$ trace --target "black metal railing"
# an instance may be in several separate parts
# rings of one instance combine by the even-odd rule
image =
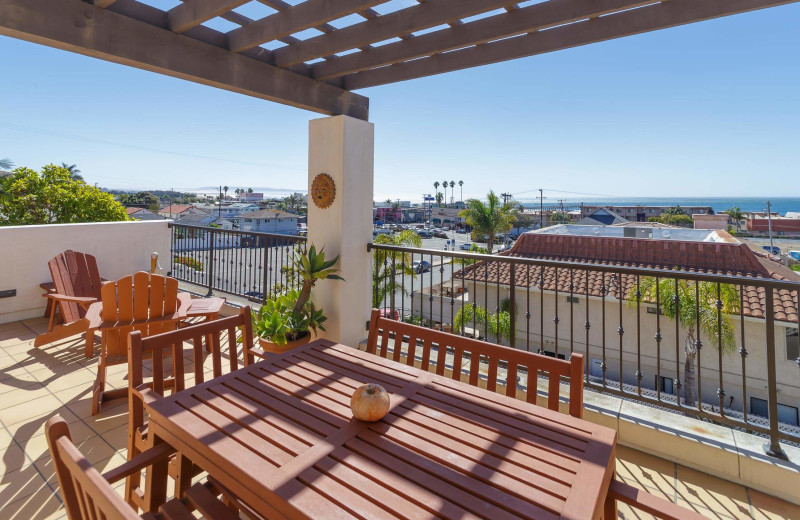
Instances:
[[[755,277],[699,273],[674,270],[603,265],[368,244],[373,254],[372,281],[372,306],[381,309],[385,316],[565,359],[573,352],[585,354],[585,387],[768,436],[767,452],[782,458],[781,440],[799,444],[798,409],[800,405],[800,360],[792,343],[800,325],[800,282]]]
[[[171,250],[169,271],[171,275],[179,280],[207,288],[209,296],[214,291],[242,296],[251,300],[262,302],[271,296],[293,288],[300,288],[301,282],[297,275],[294,263],[296,253],[305,252],[306,238],[299,236],[232,230],[209,227],[171,224]]]

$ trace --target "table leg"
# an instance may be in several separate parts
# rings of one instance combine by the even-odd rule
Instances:
[[[206,349],[208,352],[212,352],[216,349],[219,349],[220,345],[218,345],[213,334],[208,334],[206,337]],[[219,319],[219,315],[217,312],[206,317],[205,322],[213,321]]]
[[[612,497],[610,491],[607,496],[604,504],[603,515],[603,520],[615,520],[618,518],[617,503],[616,499]],[[613,482],[616,477],[616,472],[614,471],[611,478]]]

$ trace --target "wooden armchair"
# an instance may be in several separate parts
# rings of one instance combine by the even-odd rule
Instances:
[[[152,392],[142,392],[147,389],[163,396],[168,388],[177,391],[204,382],[205,378],[203,339],[211,348],[213,378],[221,376],[223,372],[221,333],[227,332],[227,350],[229,369],[233,371],[239,369],[237,334],[237,329],[242,328],[242,349],[246,365],[250,362],[248,352],[253,346],[252,321],[250,307],[243,307],[237,316],[215,320],[144,338],[140,331],[135,331],[130,334],[128,342],[129,384],[129,425],[128,454],[129,460],[148,450],[149,443],[145,413],[148,400],[152,400]],[[181,496],[189,487],[192,476],[198,472],[191,462],[178,454],[171,459],[167,472],[175,481],[175,496]],[[144,495],[140,487],[140,478],[138,474],[129,477],[126,484],[126,498],[131,505],[143,505]],[[192,340],[191,355],[192,367],[187,375],[184,365],[184,342]],[[152,364],[152,379],[145,384],[145,364],[148,359]],[[171,368],[169,376],[165,376],[164,358],[171,359]]]
[[[48,265],[53,281],[53,290],[42,295],[48,299],[48,305],[51,309],[49,316],[48,332],[38,335],[33,344],[38,347],[85,331],[85,355],[90,358],[93,354],[94,342],[94,333],[89,328],[88,321],[84,319],[90,305],[100,300],[101,285],[103,281],[100,277],[95,257],[88,254],[68,250],[48,261]],[[56,322],[56,308],[61,317],[62,325]]]
[[[132,275],[126,276],[114,282],[106,282],[101,289],[101,301],[91,305],[86,316],[89,321],[89,329],[101,331],[101,350],[96,380],[93,387],[92,398],[92,414],[96,415],[105,401],[126,397],[128,393],[127,388],[105,391],[106,370],[109,366],[127,363],[127,335],[133,331],[138,331],[147,336],[176,329],[180,320],[184,318],[191,303],[191,295],[184,293],[178,294],[178,283],[176,279],[144,272],[139,272]]]
[[[510,397],[517,397],[517,377],[521,370],[527,370],[527,384],[526,401],[536,404],[539,372],[545,372],[549,375],[548,398],[548,409],[559,411],[559,390],[561,377],[569,378],[569,415],[581,418],[583,413],[583,355],[574,352],[568,361],[492,344],[469,338],[425,328],[383,317],[378,309],[373,309],[371,316],[367,351],[400,362],[403,357],[403,342],[408,344],[404,363],[445,376],[447,370],[451,370],[451,379],[463,381],[462,364],[469,357],[469,374],[467,382],[477,387],[481,378],[481,362],[488,364],[485,376],[487,390],[498,392],[498,370],[504,365],[506,372],[504,394]],[[452,367],[446,367],[447,354],[452,354]],[[390,341],[394,341],[391,357],[388,352]]]
[[[46,422],[46,436],[56,472],[60,494],[65,506],[69,520],[105,519],[110,520],[139,520],[143,519],[188,520],[197,518],[192,511],[198,511],[203,518],[226,520],[237,520],[240,516],[218,500],[216,490],[211,485],[196,484],[187,491],[182,499],[173,499],[161,504],[156,513],[139,516],[138,511],[130,507],[113,488],[112,484],[132,474],[139,474],[141,470],[170,455],[174,450],[165,443],[143,453],[119,467],[102,475],[89,463],[72,442],[67,423],[57,415]]]

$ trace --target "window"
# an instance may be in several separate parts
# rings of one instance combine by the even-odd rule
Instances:
[[[252,222],[252,219],[245,219],[245,222],[249,223]]]
[[[567,303],[578,304],[580,301],[578,297],[574,296],[566,296],[566,299]]]
[[[661,384],[660,388],[662,393],[674,394],[674,381],[672,378],[661,376]],[[656,388],[658,388],[658,377],[656,374],[655,379]]]
[[[778,420],[783,423],[797,426],[800,425],[800,418],[797,407],[785,405],[778,403]],[[757,415],[764,417],[768,417],[768,404],[767,400],[751,397],[750,400],[750,414]]]
[[[552,357],[556,357],[555,352],[551,351],[543,351],[543,353],[545,356]],[[564,354],[559,353],[557,357],[559,358],[557,359],[566,359]]]
[[[652,307],[648,306],[646,312],[650,314],[656,314],[657,312],[657,311],[656,307]],[[664,315],[664,313],[663,309],[659,308],[658,311],[658,314],[663,315]]]
[[[797,328],[791,328],[787,327],[785,330],[786,336],[786,345],[787,359],[793,361],[800,357],[800,334]]]
[[[652,214],[656,211],[655,210],[651,208],[651,209],[648,210],[649,213]]]

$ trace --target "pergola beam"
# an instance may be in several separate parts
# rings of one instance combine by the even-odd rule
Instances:
[[[406,8],[325,34],[310,38],[296,44],[276,49],[273,54],[276,66],[287,66],[393,38],[403,36],[416,31],[436,26],[497,9],[514,5],[517,0],[437,0]]]
[[[520,36],[506,39],[375,69],[368,70],[343,77],[341,83],[344,88],[352,90],[396,82],[556,51],[589,44],[686,24],[765,8],[794,3],[799,0],[669,0],[661,3],[578,22]]]
[[[320,25],[324,23],[385,2],[389,0],[307,0],[284,10],[273,14],[248,25],[236,29],[228,33],[229,49],[234,52],[241,52],[250,48]]]
[[[128,17],[78,0],[0,0],[0,34],[86,55],[252,96],[331,115],[347,115],[364,120],[368,120],[368,99],[333,86],[259,61]]]
[[[411,40],[387,44],[364,52],[349,54],[331,61],[317,63],[312,66],[312,76],[318,79],[327,79],[373,68],[478,44],[497,39],[526,33],[652,3],[658,0],[557,0],[536,4],[454,27],[421,35]]]
[[[250,0],[187,0],[183,3],[176,6],[168,11],[168,21],[170,30],[174,32],[181,33],[206,21],[223,14],[235,8],[248,2]]]

